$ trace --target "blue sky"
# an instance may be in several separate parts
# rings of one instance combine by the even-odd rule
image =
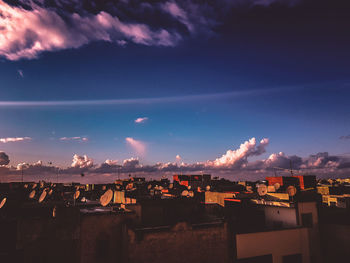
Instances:
[[[287,155],[296,155],[304,158],[322,151],[336,156],[350,152],[350,141],[339,138],[350,134],[349,79],[348,71],[350,66],[349,35],[345,26],[349,21],[341,16],[343,11],[338,6],[332,6],[335,16],[321,8],[306,16],[310,12],[307,5],[300,1],[296,4],[282,4],[278,1],[271,1],[272,4],[256,5],[245,7],[231,6],[232,15],[227,15],[221,20],[211,14],[210,19],[216,19],[214,26],[204,25],[208,32],[192,34],[181,28],[176,32],[183,37],[171,45],[160,45],[152,42],[147,45],[130,40],[121,45],[101,40],[93,41],[73,47],[55,47],[39,52],[33,57],[9,57],[13,52],[10,43],[2,49],[0,65],[0,101],[81,101],[100,100],[99,105],[19,106],[0,106],[0,138],[30,137],[31,140],[1,143],[0,149],[10,156],[10,164],[15,165],[20,162],[51,161],[62,167],[70,166],[74,154],[90,156],[97,164],[109,159],[123,160],[132,157],[139,157],[142,163],[175,162],[175,156],[180,155],[182,161],[191,163],[217,159],[229,149],[238,149],[241,143],[255,136],[258,141],[265,137],[270,140],[265,152],[257,156],[250,156],[251,160],[266,159],[273,153],[283,152]],[[151,102],[104,105],[103,100],[144,99],[151,98]],[[125,141],[128,136],[144,144],[146,149],[143,154]],[[61,141],[62,137],[85,137],[88,141],[72,140]],[[203,26],[187,15],[193,26],[197,26],[199,32],[203,31]],[[155,23],[162,27],[163,17],[159,16],[148,24]],[[171,1],[184,11],[188,12],[185,5]],[[140,117],[148,117],[144,123],[133,122]],[[152,98],[176,98],[154,102]],[[179,22],[186,24],[178,15]]]

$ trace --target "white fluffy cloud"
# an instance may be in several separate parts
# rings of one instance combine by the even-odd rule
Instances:
[[[90,158],[86,155],[80,156],[76,154],[73,156],[73,160],[71,166],[71,167],[76,168],[92,168],[94,166],[93,159]]]
[[[148,117],[140,117],[134,120],[136,121],[133,122],[138,123],[145,123],[148,119]]]
[[[240,145],[240,148],[235,150],[229,150],[221,157],[213,161],[209,161],[208,164],[210,166],[218,166],[216,167],[225,166],[232,167],[234,166],[239,167],[247,163],[247,158],[251,156],[258,155],[259,155],[265,152],[265,147],[268,145],[269,141],[267,138],[265,138],[261,140],[259,145],[257,146],[256,140],[254,137]]]
[[[181,159],[182,159],[180,155],[176,155],[176,157],[175,157],[177,161],[181,161]]]
[[[113,160],[107,159],[104,163],[110,166],[114,165],[114,166],[118,164],[118,160]]]
[[[128,158],[130,159],[125,159],[123,162],[123,166],[126,167],[130,168],[134,168],[138,166],[139,166],[139,159],[137,158]]]

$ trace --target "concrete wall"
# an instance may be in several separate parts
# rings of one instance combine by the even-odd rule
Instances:
[[[264,207],[265,217],[265,222],[267,227],[272,227],[276,226],[276,223],[281,223],[281,227],[295,227],[298,225],[297,222],[297,216],[296,209],[293,207],[289,208],[279,207],[270,206],[266,206]]]
[[[236,234],[237,254],[238,259],[261,256],[264,255],[272,254],[273,259],[273,263],[283,263],[282,257],[287,255],[298,254],[298,253],[302,254],[302,263],[309,263],[310,261],[309,250],[308,233],[306,228],[300,228],[296,229],[293,229],[274,231],[254,233],[244,234]]]
[[[312,221],[313,225],[312,228],[308,228],[310,247],[311,262],[316,263],[323,262],[323,260],[321,256],[321,251],[320,234],[318,220],[318,212],[317,203],[315,202],[298,202],[298,207],[299,223],[302,224],[302,214],[305,213],[312,213]]]
[[[80,263],[112,263],[123,262],[122,256],[125,245],[123,238],[123,228],[126,221],[133,218],[134,214],[121,214],[118,213],[114,214],[99,214],[93,215],[89,214],[81,217],[80,232]]]
[[[209,263],[225,263],[229,262],[229,253],[227,236],[227,227],[224,223],[202,227],[192,227],[186,223],[179,223],[172,228],[168,229],[155,229],[147,231],[136,231],[129,229],[127,233],[128,243],[128,249],[127,254],[129,263],[143,262],[156,263],[194,262]]]
[[[321,241],[322,255],[324,259],[323,263],[342,262],[347,262],[350,258],[350,225],[330,224],[321,224],[320,228],[321,232]]]

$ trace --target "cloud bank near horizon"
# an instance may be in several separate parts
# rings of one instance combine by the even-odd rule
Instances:
[[[92,158],[85,155],[74,154],[71,166],[66,168],[60,168],[49,165],[44,165],[42,160],[32,164],[24,163],[20,163],[16,166],[9,166],[10,158],[5,152],[0,152],[0,173],[3,178],[14,178],[13,176],[18,175],[22,172],[35,178],[35,176],[49,174],[56,174],[58,170],[61,175],[65,175],[66,177],[79,175],[82,173],[90,175],[91,180],[102,176],[107,178],[113,174],[137,174],[145,176],[162,175],[169,175],[175,173],[196,173],[200,172],[211,173],[214,175],[233,176],[238,176],[242,179],[247,178],[251,178],[260,179],[267,175],[273,175],[275,170],[279,173],[286,173],[290,168],[290,163],[292,163],[293,169],[301,173],[312,173],[321,177],[326,176],[332,177],[343,176],[350,173],[350,157],[330,155],[326,152],[319,153],[303,158],[295,155],[289,156],[282,152],[270,154],[268,158],[254,161],[250,161],[249,158],[255,156],[260,156],[266,152],[266,148],[269,143],[269,139],[265,138],[261,139],[259,144],[255,138],[251,138],[240,145],[237,149],[228,151],[220,157],[215,159],[202,162],[188,163],[180,162],[180,158],[175,162],[148,164],[142,164],[139,159],[134,157],[120,161],[108,159],[103,164],[96,164]]]

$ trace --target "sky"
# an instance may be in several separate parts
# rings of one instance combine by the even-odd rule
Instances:
[[[292,167],[302,173],[310,173],[325,177],[343,177],[350,175],[350,82],[349,73],[350,63],[349,2],[341,0],[293,0],[143,1],[68,1],[62,0],[6,1],[0,0],[0,173],[2,181],[19,179],[23,170],[30,180],[48,178],[59,170],[63,180],[82,180],[80,173],[86,174],[84,181],[112,181],[115,173],[155,176],[166,174],[207,172],[233,179],[256,179]]]

